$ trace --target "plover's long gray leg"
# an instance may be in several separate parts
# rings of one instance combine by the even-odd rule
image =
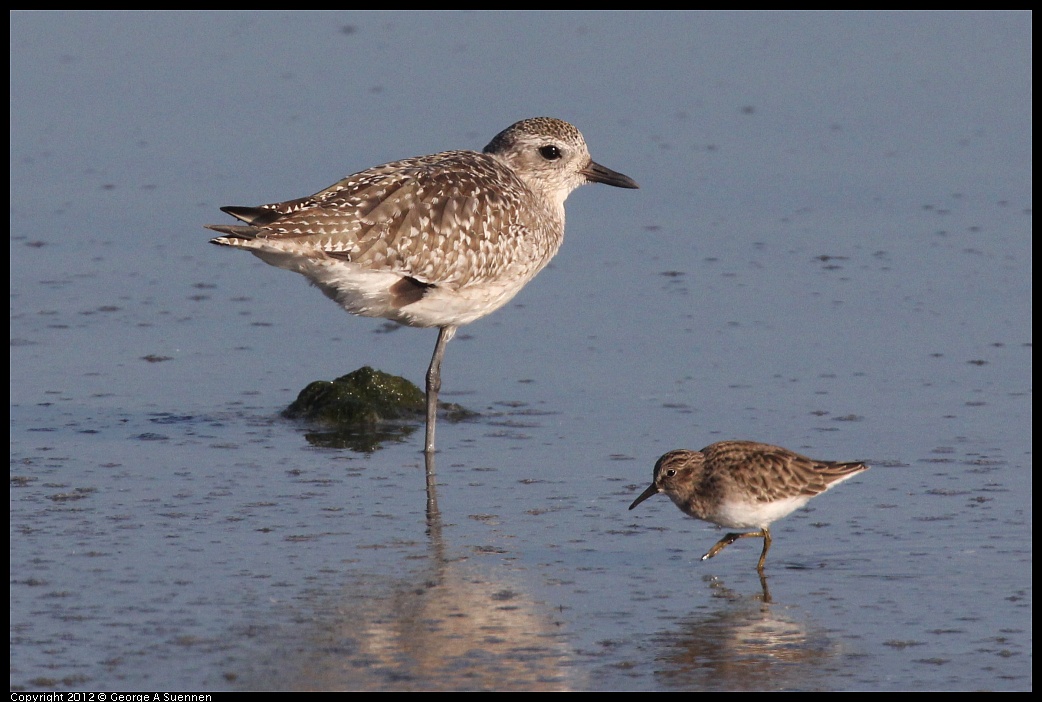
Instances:
[[[441,365],[447,343],[456,333],[457,327],[453,326],[440,327],[435,348],[426,377],[426,409],[427,415],[424,453],[432,453],[435,449],[435,432],[438,398],[441,385]]]

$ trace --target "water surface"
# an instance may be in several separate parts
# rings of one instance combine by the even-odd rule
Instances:
[[[696,690],[783,689],[1031,690],[1031,15],[1026,13],[418,13],[17,13],[11,15],[11,686],[12,690],[463,689]],[[225,220],[217,207],[300,197],[377,162],[453,148],[479,148],[512,121],[545,113],[582,128],[595,159],[638,180],[639,192],[587,186],[570,197],[567,239],[558,257],[507,308],[462,330],[446,351],[444,396],[481,413],[476,421],[440,425],[435,481],[426,484],[419,431],[366,454],[309,443],[312,428],[278,418],[303,386],[369,365],[421,382],[436,334],[347,316],[296,276],[210,244],[201,225]],[[627,512],[661,452],[729,438],[774,442],[819,458],[865,460],[873,467],[776,525],[764,584],[755,573],[758,543],[738,543],[708,563],[697,559],[721,534],[658,498]]]

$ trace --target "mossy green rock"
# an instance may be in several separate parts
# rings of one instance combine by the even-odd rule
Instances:
[[[351,373],[331,381],[318,381],[310,383],[283,413],[287,418],[314,420],[337,426],[372,426],[387,421],[422,418],[425,413],[425,393],[414,384],[403,378],[378,371],[370,367],[363,367]]]

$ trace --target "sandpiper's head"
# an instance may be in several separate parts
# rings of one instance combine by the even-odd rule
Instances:
[[[631,510],[648,498],[659,493],[663,493],[671,497],[679,493],[679,486],[686,476],[701,466],[704,458],[701,452],[680,449],[668,452],[659,458],[654,468],[653,483],[629,506]]]

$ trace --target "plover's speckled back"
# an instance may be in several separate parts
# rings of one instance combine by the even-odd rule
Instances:
[[[565,223],[564,201],[574,188],[592,181],[625,188],[638,188],[633,180],[592,161],[581,133],[572,125],[558,119],[542,117],[520,121],[495,136],[482,152],[452,151],[393,162],[356,173],[309,197],[255,207],[232,206],[220,208],[246,224],[208,226],[221,234],[212,243],[246,249],[271,265],[301,273],[350,313],[391,319],[412,326],[441,328],[427,375],[427,427],[425,451],[432,452],[443,349],[458,328],[503,306],[550,261],[562,243]]]
[[[722,441],[697,451],[675,450],[664,454],[655,464],[653,482],[630,506],[631,510],[648,498],[660,492],[665,494],[687,515],[728,528],[759,530],[746,533],[729,533],[701,558],[709,559],[739,538],[762,537],[765,543],[756,569],[762,572],[771,541],[768,525],[803,506],[813,497],[868,468],[864,463],[818,461],[777,446],[747,441]]]

